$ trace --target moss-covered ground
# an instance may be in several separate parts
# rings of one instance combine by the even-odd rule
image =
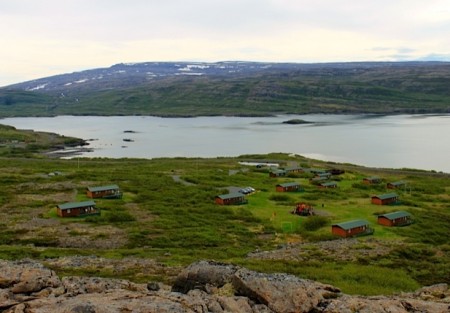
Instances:
[[[200,259],[211,259],[239,264],[260,271],[285,272],[335,285],[347,293],[382,294],[413,290],[422,285],[444,282],[450,283],[450,245],[448,238],[450,231],[450,180],[447,174],[412,170],[372,169],[345,164],[327,163],[302,157],[282,154],[272,154],[223,158],[201,159],[194,158],[132,159],[75,158],[66,160],[29,156],[0,158],[0,258],[9,259],[34,258],[42,260],[64,256],[93,255],[115,259],[131,256],[156,260],[169,266],[183,266]],[[368,220],[375,231],[374,235],[357,238],[361,245],[370,250],[374,244],[389,252],[350,259],[319,249],[317,243],[339,239],[331,235],[331,224],[360,218]],[[86,200],[85,187],[118,184],[124,193],[123,199],[96,200],[102,215],[83,218],[61,218],[56,215],[56,205],[65,202]],[[243,165],[239,161],[277,161],[281,166],[296,165],[308,168],[342,168],[346,173],[331,178],[339,183],[337,189],[321,189],[310,183],[311,173],[300,173],[278,178],[269,177],[269,168]],[[304,252],[307,257],[301,260],[248,258],[253,251],[275,250],[300,243],[311,245]],[[397,228],[386,228],[375,223],[377,214],[405,209],[413,215],[415,223],[409,226]],[[228,192],[230,187],[241,187],[252,186],[257,191],[247,196],[248,204],[223,207],[214,203],[215,196]],[[401,203],[394,206],[371,205],[370,196],[387,192],[386,181],[406,180],[406,187],[395,191],[399,194]],[[307,202],[314,206],[318,216],[310,217],[297,216],[290,213],[297,202]],[[301,192],[281,193],[275,191],[276,183],[298,181],[302,187]],[[106,270],[82,271],[66,268],[58,270],[63,274],[112,276]],[[362,184],[363,177],[378,175],[384,180],[381,184],[370,186]],[[126,278],[139,281],[147,279],[137,272],[127,272]]]

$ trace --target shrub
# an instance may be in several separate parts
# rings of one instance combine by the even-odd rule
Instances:
[[[321,216],[309,216],[303,224],[303,228],[308,231],[315,231],[327,225],[328,221],[329,220],[325,217]]]

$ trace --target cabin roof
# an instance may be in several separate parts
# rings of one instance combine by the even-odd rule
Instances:
[[[389,184],[396,186],[400,186],[405,184],[407,182],[403,181],[398,181],[394,182],[390,182]]]
[[[328,182],[325,182],[320,184],[320,186],[326,187],[330,186],[334,186],[338,184],[336,183],[338,182],[332,181]]]
[[[245,196],[241,193],[237,192],[233,193],[232,193],[220,195],[215,196],[217,197],[224,200],[226,199],[241,198]]]
[[[379,198],[380,200],[384,200],[389,199],[396,198],[399,196],[395,193],[385,193],[387,194],[377,195],[376,195],[371,198]]]
[[[396,211],[398,212],[393,212],[379,215],[378,217],[384,217],[390,220],[393,220],[399,218],[405,217],[409,217],[412,215],[408,212],[404,211]]]
[[[286,173],[286,170],[282,169],[273,169],[269,172],[277,174],[278,173]]]
[[[95,187],[87,187],[88,190],[92,192],[104,191],[109,190],[116,190],[120,188],[118,186],[114,184],[114,185],[97,186]]]
[[[324,173],[328,171],[324,169],[314,168],[310,168],[308,169],[307,170],[307,171],[313,173],[317,174],[320,173]]]
[[[366,180],[372,180],[370,181],[374,180],[378,180],[382,179],[378,176],[372,176],[364,178]]]
[[[93,201],[84,201],[82,202],[70,202],[58,205],[58,208],[62,210],[66,210],[76,208],[91,206],[95,206],[97,204]]]
[[[304,170],[302,167],[298,166],[288,166],[290,167],[285,167],[284,170],[287,171],[300,170]]]
[[[345,230],[347,230],[363,226],[367,226],[369,225],[368,221],[364,220],[355,220],[351,221],[341,223],[331,225],[333,226],[336,226],[341,228]]]
[[[285,183],[277,184],[277,186],[286,187],[299,186],[301,185],[297,182],[289,182]]]

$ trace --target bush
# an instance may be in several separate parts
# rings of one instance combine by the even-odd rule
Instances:
[[[325,217],[321,216],[309,216],[303,224],[303,228],[308,231],[315,231],[327,225],[328,221],[329,220]]]

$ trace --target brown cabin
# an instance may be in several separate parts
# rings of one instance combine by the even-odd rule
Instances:
[[[93,201],[85,201],[83,202],[71,202],[57,205],[57,215],[61,217],[82,217],[90,215],[100,215],[100,209],[96,208],[96,203]]]
[[[106,185],[108,186],[88,187],[87,187],[86,191],[87,197],[92,198],[122,198],[122,193],[117,185]]]
[[[305,170],[301,167],[297,166],[293,166],[291,167],[285,167],[284,170],[286,173],[286,174],[295,173],[303,173],[304,171]]]
[[[399,200],[399,196],[395,193],[389,193],[381,195],[376,195],[371,197],[371,202],[372,204],[383,205],[388,205],[397,203]]]
[[[275,169],[277,170],[272,170],[269,172],[269,176],[272,177],[282,177],[287,175],[287,172],[285,170],[281,169]]]
[[[370,227],[368,222],[364,220],[353,220],[355,221],[351,221],[332,225],[332,234],[338,236],[346,238],[347,237],[352,237],[357,236],[368,235],[373,234],[374,230]]]
[[[412,224],[413,221],[411,216],[409,212],[403,211],[396,211],[398,212],[393,212],[385,214],[378,215],[378,219],[377,220],[378,224],[391,227],[394,226],[404,226]]]
[[[396,189],[400,188],[405,187],[406,183],[405,181],[395,181],[397,182],[393,182],[387,183],[387,186],[385,186],[389,189]]]
[[[217,204],[224,205],[236,205],[243,204],[247,203],[247,201],[242,193],[229,193],[231,194],[227,194],[219,195],[215,197],[215,201]]]
[[[296,182],[290,182],[286,183],[278,184],[276,186],[276,191],[279,192],[292,192],[299,191],[300,189],[300,184]]]
[[[373,184],[377,184],[381,183],[381,178],[377,176],[373,176],[369,177],[363,178],[362,182],[365,184],[371,185]]]
[[[333,181],[328,181],[330,182],[323,182],[318,184],[318,187],[323,188],[337,188],[337,182]]]

